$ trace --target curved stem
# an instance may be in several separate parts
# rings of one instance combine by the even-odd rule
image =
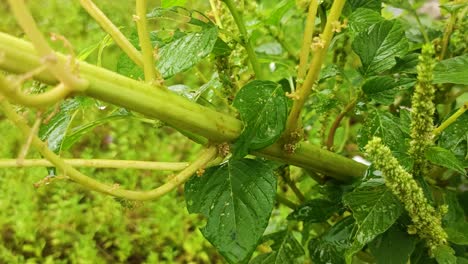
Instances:
[[[118,160],[96,159],[63,159],[64,162],[69,165],[75,167],[107,168],[118,169],[138,169],[145,170],[178,171],[184,169],[190,164],[186,162],[154,162],[150,161],[128,160]],[[18,163],[18,159],[0,159],[0,168],[23,167],[51,167],[54,165],[46,159],[26,159]]]
[[[251,39],[248,34],[242,16],[238,12],[234,3],[232,0],[221,0],[226,4],[232,15],[241,35],[242,43],[246,50],[252,67],[257,79],[261,79],[263,78],[261,69],[254,50],[252,44]]]
[[[71,91],[65,86],[61,83],[52,89],[46,92],[39,94],[33,95],[29,95],[22,92],[20,87],[11,81],[9,81],[0,73],[0,93],[9,99],[17,103],[30,107],[42,107],[54,104],[65,98]]]
[[[80,184],[89,189],[103,193],[131,200],[138,200],[140,201],[156,199],[172,190],[186,181],[197,171],[205,166],[217,156],[217,147],[210,147],[200,154],[197,160],[196,160],[165,184],[149,191],[135,191],[117,188],[115,186],[102,183],[83,174],[68,164],[58,156],[47,148],[46,144],[40,140],[37,136],[32,136],[32,143],[45,158],[51,162],[54,166],[63,171],[64,174],[77,183]],[[6,101],[1,101],[0,106],[5,114],[15,125],[21,129],[24,134],[30,134],[31,130],[22,117],[18,115]]]
[[[433,133],[434,137],[437,137],[441,132],[458,119],[468,108],[468,101],[467,101],[452,115],[439,126],[433,130]]]
[[[143,61],[143,67],[144,71],[145,81],[150,83],[162,79],[160,73],[156,71],[154,60],[153,49],[152,45],[149,38],[149,33],[147,27],[146,11],[147,9],[147,0],[136,0],[136,15],[135,20],[137,25],[138,35],[140,46],[142,51]]]
[[[297,132],[299,128],[301,112],[306,100],[312,91],[312,88],[318,78],[321,68],[326,56],[326,53],[330,44],[337,23],[339,23],[339,18],[346,0],[334,0],[325,28],[320,36],[319,41],[321,42],[314,55],[304,82],[296,91],[296,100],[294,100],[293,105],[288,117],[286,128],[284,135],[288,138],[291,133]]]
[[[331,151],[334,145],[334,139],[336,131],[338,128],[342,120],[348,112],[352,109],[353,109],[357,102],[357,97],[350,102],[346,106],[341,113],[337,116],[330,129],[327,140],[327,149]]]
[[[122,33],[107,17],[91,0],[80,0],[81,5],[89,14],[112,38],[115,42],[127,55],[134,63],[143,68],[143,59],[142,55],[130,42]]]
[[[57,57],[55,53],[48,44],[46,40],[38,28],[33,18],[29,12],[23,0],[8,0],[12,11],[17,21],[23,29],[35,47],[40,56],[44,59],[52,73],[56,78],[62,82],[65,86],[77,91],[83,91],[88,87],[88,82],[73,75],[69,65],[66,65],[66,60]]]

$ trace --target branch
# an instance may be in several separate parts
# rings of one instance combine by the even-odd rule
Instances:
[[[23,0],[8,0],[11,10],[16,18],[17,21],[23,29],[35,47],[40,56],[44,59],[53,75],[69,89],[72,89],[76,91],[82,91],[86,89],[88,85],[88,82],[74,75],[70,69],[70,66],[65,64],[66,59],[57,57],[55,53],[48,44],[46,40],[38,28],[33,18],[29,12]]]
[[[91,0],[80,0],[80,4],[99,25],[112,37],[115,42],[129,57],[134,63],[143,68],[143,59],[142,55],[130,42],[121,32]]]
[[[186,162],[157,162],[133,160],[117,160],[95,159],[63,159],[64,162],[69,165],[75,167],[107,168],[120,169],[130,169],[153,170],[157,170],[178,171],[184,169],[190,164]],[[17,159],[0,159],[0,168],[25,167],[52,167],[53,165],[51,162],[45,159],[27,159],[19,163]]]
[[[439,126],[433,130],[433,133],[434,137],[437,137],[441,132],[458,119],[468,108],[468,101],[467,101],[452,115]]]
[[[338,128],[340,124],[340,123],[347,113],[352,109],[353,109],[357,102],[357,97],[350,102],[346,106],[341,113],[337,116],[330,129],[330,131],[328,135],[327,144],[327,148],[328,150],[332,150],[334,143],[334,138],[336,131]]]
[[[189,101],[173,93],[159,89],[155,89],[151,85],[128,78],[105,69],[94,66],[80,61],[79,65],[82,77],[89,81],[90,85],[84,94],[109,103],[114,104],[159,120],[177,129],[185,130],[215,142],[229,142],[234,140],[240,135],[242,128],[241,121],[229,115],[217,112],[214,110]],[[366,170],[366,166],[342,156],[305,143],[293,154],[285,154],[281,144],[277,143],[264,149],[254,152],[254,154],[285,162],[289,164],[317,171],[343,181],[348,181],[355,177],[361,177]],[[40,60],[35,53],[34,48],[27,42],[0,32],[0,53],[4,53],[4,58],[0,62],[0,69],[12,72],[23,73],[38,67]],[[47,70],[35,76],[37,80],[50,84],[58,82]]]
[[[315,26],[315,20],[317,12],[318,6],[318,0],[312,0],[309,6],[305,29],[303,37],[303,42],[300,53],[300,59],[297,78],[298,82],[298,86],[302,86],[301,85],[306,74],[308,58],[309,58],[311,44]]]
[[[82,185],[87,188],[96,191],[114,196],[132,200],[138,200],[140,201],[156,199],[172,190],[186,181],[196,172],[207,165],[207,163],[217,157],[217,147],[210,147],[200,154],[196,160],[165,184],[149,191],[134,191],[116,188],[115,186],[104,184],[83,174],[69,165],[52,151],[48,149],[47,145],[34,135],[32,138],[32,145],[48,160],[56,167],[64,172],[64,174],[77,183]],[[17,114],[6,100],[0,101],[0,107],[8,118],[26,135],[31,134],[31,130],[23,118]]]
[[[312,44],[315,50],[315,53],[309,67],[309,70],[303,84],[298,86],[292,108],[288,118],[286,129],[284,135],[288,138],[293,133],[297,133],[300,127],[300,115],[306,100],[310,94],[313,86],[317,80],[329,46],[333,36],[333,32],[339,30],[340,25],[338,25],[342,9],[345,3],[345,0],[334,0],[325,28],[315,44]]]
[[[156,81],[162,80],[161,74],[156,70],[154,60],[153,49],[152,45],[150,41],[149,34],[147,27],[146,11],[147,7],[147,0],[136,0],[136,12],[135,21],[137,25],[138,35],[140,46],[142,51],[143,61],[143,65],[145,80],[147,82],[152,83]]]
[[[253,47],[250,36],[248,34],[242,16],[238,12],[234,3],[232,0],[222,0],[227,6],[229,10],[232,15],[241,35],[242,43],[246,50],[252,67],[257,79],[262,79],[262,72]]]

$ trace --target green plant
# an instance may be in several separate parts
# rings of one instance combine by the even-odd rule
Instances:
[[[108,34],[103,40],[76,54],[66,36],[52,33],[52,39],[62,44],[61,53],[56,52],[40,31],[23,1],[9,0],[9,8],[31,42],[0,32],[0,107],[2,112],[25,136],[17,160],[0,160],[1,167],[47,166],[49,175],[37,185],[69,179],[88,189],[122,198],[122,204],[159,198],[184,184],[188,212],[202,215],[207,221],[201,233],[229,263],[291,263],[309,261],[316,263],[386,262],[391,263],[451,263],[467,261],[468,227],[462,201],[466,201],[467,131],[467,63],[465,34],[467,4],[462,1],[444,2],[441,6],[442,16],[451,17],[445,21],[421,13],[423,1],[324,1],[210,1],[210,6],[199,5],[197,11],[184,1],[162,1],[162,5],[147,12],[148,1],[136,0],[134,20],[136,25],[125,36],[91,0],[80,0],[81,5]],[[155,130],[167,126],[200,145],[200,154],[190,163],[143,162],[136,160],[85,160],[65,159],[94,128],[120,120],[131,120],[151,125]],[[137,191],[126,189],[117,184],[106,184],[77,170],[77,166],[146,169],[180,171],[159,187]],[[114,71],[101,67],[103,50],[112,44],[111,38],[121,49]],[[352,160],[365,150],[372,163],[369,167]],[[278,203],[289,211],[285,218],[271,217]],[[45,159],[26,159],[32,145]],[[98,51],[97,66],[85,62],[94,49]],[[113,111],[103,117],[96,113],[98,108],[113,107]],[[123,262],[128,254],[123,249],[119,257]],[[403,13],[395,16],[395,6]],[[14,109],[13,103],[27,108]],[[130,181],[122,186],[135,187]]]

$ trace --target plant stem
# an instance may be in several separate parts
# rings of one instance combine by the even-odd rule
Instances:
[[[456,22],[456,15],[455,13],[451,13],[451,16],[446,26],[442,40],[442,46],[441,51],[439,55],[439,60],[443,60],[446,54],[450,38],[451,35],[453,31],[455,22]]]
[[[342,120],[349,111],[353,109],[357,102],[357,98],[355,98],[350,102],[348,103],[341,113],[337,116],[330,129],[327,140],[327,148],[328,150],[332,150],[334,145],[334,139],[336,131],[340,124]]]
[[[288,207],[293,210],[297,208],[300,205],[298,205],[285,197],[279,194],[276,194],[276,199],[278,202],[279,203],[284,205]]]
[[[89,189],[114,196],[132,200],[138,200],[140,201],[156,199],[172,190],[186,181],[196,172],[203,167],[217,156],[217,147],[210,147],[200,154],[196,160],[172,178],[168,182],[157,188],[147,191],[135,191],[117,188],[115,186],[102,183],[83,174],[68,164],[58,156],[47,148],[47,145],[34,135],[32,139],[32,143],[43,156],[64,173],[67,177]],[[0,105],[6,116],[26,135],[30,134],[31,130],[22,117],[15,112],[9,103],[3,100]]]
[[[215,0],[209,0],[210,4],[213,14],[216,23],[219,28],[223,28],[221,20],[219,15],[219,11],[216,4]]]
[[[308,61],[311,47],[312,38],[314,33],[315,23],[315,19],[317,14],[318,4],[319,0],[312,0],[310,3],[303,37],[303,41],[300,53],[300,59],[297,77],[298,83],[298,87],[300,87],[306,74]]]
[[[86,89],[88,85],[87,81],[79,78],[71,73],[70,65],[66,65],[66,59],[58,58],[55,53],[48,44],[46,40],[38,28],[35,22],[23,0],[8,0],[11,10],[20,26],[22,27],[26,34],[32,42],[39,54],[46,63],[53,75],[64,84],[67,89],[72,89],[76,91],[82,91]]]
[[[258,61],[250,38],[246,29],[245,24],[242,17],[238,12],[234,3],[233,0],[222,0],[227,6],[230,11],[237,26],[241,35],[241,42],[244,47],[245,48],[253,70],[257,79],[261,79],[263,78],[261,69]]]
[[[136,16],[135,18],[137,26],[139,41],[142,52],[143,60],[145,81],[150,83],[154,82],[158,80],[162,80],[161,74],[156,70],[154,60],[153,49],[152,45],[150,41],[147,25],[146,13],[147,9],[147,0],[136,0]]]
[[[293,105],[288,117],[286,128],[284,135],[288,138],[291,133],[297,132],[300,127],[300,115],[306,100],[310,94],[315,83],[318,77],[323,63],[325,59],[328,48],[333,35],[334,28],[339,21],[342,9],[345,3],[345,0],[334,0],[326,25],[321,35],[320,34],[321,47],[317,49],[310,64],[309,70],[302,86],[301,84],[296,91],[297,99],[293,101]]]
[[[63,159],[64,162],[69,165],[75,167],[109,168],[120,169],[130,169],[153,170],[157,170],[178,171],[184,169],[190,164],[186,162],[157,162],[133,160],[117,160],[95,159]],[[26,159],[20,162],[16,159],[0,159],[0,168],[23,167],[50,167],[54,165],[51,162],[45,159]]]
[[[468,101],[467,101],[453,114],[439,126],[433,130],[433,133],[434,137],[437,137],[441,132],[458,119],[468,108]]]
[[[142,55],[130,42],[122,33],[107,17],[91,0],[80,0],[81,5],[89,14],[112,38],[115,42],[127,55],[134,63],[143,68],[143,59]]]
[[[192,102],[168,91],[157,89],[150,85],[117,74],[111,71],[88,64],[80,61],[79,67],[83,77],[91,83],[84,94],[100,100],[127,108],[131,110],[159,120],[178,129],[182,129],[206,138],[214,142],[230,142],[238,137],[242,129],[241,121],[229,115],[220,113],[208,108]],[[258,155],[316,171],[343,181],[348,181],[355,177],[361,177],[366,170],[366,166],[339,155],[305,143],[293,154],[284,153],[281,143],[277,143],[264,149],[254,152]],[[36,54],[33,47],[27,42],[0,32],[0,51],[4,56],[0,63],[0,69],[11,72],[23,73],[35,68],[40,64],[40,59]],[[38,80],[50,84],[57,83],[56,78],[47,71],[39,73],[34,77]]]
[[[420,20],[419,16],[415,10],[412,10],[412,12],[415,18],[420,29],[421,34],[422,34],[425,41],[425,43],[430,43],[430,40],[426,31]]]

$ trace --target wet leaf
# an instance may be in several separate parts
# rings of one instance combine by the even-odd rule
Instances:
[[[355,227],[355,220],[351,217],[347,217],[334,225],[323,235],[319,238],[313,239],[309,241],[308,247],[310,255],[310,258],[313,263],[322,263],[345,264],[344,253],[349,246],[351,242],[352,234]]]
[[[290,214],[288,215],[287,220],[296,220],[303,221],[311,223],[321,222],[325,221],[335,212],[339,210],[341,206],[339,203],[325,199],[315,199],[308,201],[301,205]]]
[[[379,185],[360,187],[356,188],[353,192],[348,193],[343,197],[343,201],[351,210],[358,226],[351,248],[346,251],[347,258],[351,256],[365,245],[374,239],[378,235],[384,232],[394,224],[403,211],[403,208],[400,202],[383,183]]]
[[[293,234],[289,231],[285,230],[270,234],[263,237],[262,241],[265,242],[272,240],[273,244],[270,246],[273,251],[269,253],[259,255],[248,263],[253,264],[290,264],[299,263],[297,259],[305,254],[301,244],[294,238]]]
[[[349,25],[350,31],[354,33],[355,34],[365,31],[371,26],[379,22],[384,20],[384,19],[380,14],[380,12],[371,9],[365,8],[359,8],[356,10],[350,15],[349,20]]]
[[[239,137],[233,145],[233,153],[234,157],[243,157],[251,150],[255,150],[263,148],[275,142],[281,135],[285,128],[288,111],[288,101],[280,84],[269,81],[261,81],[257,80],[249,83],[243,87],[237,94],[233,102],[233,106],[238,109],[241,119],[244,124],[244,129]]]
[[[444,148],[434,146],[429,148],[428,148],[425,153],[426,158],[432,163],[443,167],[451,169],[460,173],[463,175],[467,175],[463,165],[461,161],[458,160],[454,154],[450,151]]]
[[[204,237],[210,241],[226,259],[230,263],[240,263],[247,260],[255,249],[266,227],[275,202],[276,188],[276,177],[270,164],[259,160],[241,159],[239,160],[231,160],[219,166],[210,168],[200,177],[192,177],[185,185],[185,196],[188,212],[193,213],[199,213],[207,218],[206,226],[201,229]]]
[[[444,60],[436,64],[433,72],[434,76],[433,83],[437,84],[442,83],[450,83],[468,85],[468,53],[460,56]]]
[[[387,105],[392,104],[395,99],[395,97],[399,92],[410,88],[416,81],[412,79],[407,78],[402,80],[397,80],[389,76],[375,76],[370,78],[363,84],[362,89],[365,94],[379,103]]]
[[[409,46],[408,41],[405,36],[404,30],[400,23],[396,21],[390,21],[384,20],[372,26],[367,30],[358,34],[352,44],[352,48],[361,59],[362,66],[361,70],[362,74],[367,76],[377,74],[392,68],[396,63],[395,57],[400,57],[406,54]]]
[[[455,256],[455,252],[450,246],[446,245],[440,245],[435,249],[433,251],[434,256],[437,261],[438,264],[452,264],[457,263],[457,259]]]
[[[382,264],[407,263],[409,259],[415,248],[417,237],[409,235],[405,230],[402,230],[394,225],[388,230],[384,233],[375,238],[369,245],[369,248],[372,254],[375,258],[377,263]],[[399,254],[395,254],[396,251]]]

